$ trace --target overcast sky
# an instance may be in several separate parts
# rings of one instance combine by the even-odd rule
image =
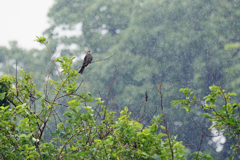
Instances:
[[[26,49],[37,48],[41,48],[44,47],[32,40],[36,39],[36,36],[42,36],[42,32],[49,27],[47,15],[48,11],[53,4],[54,0],[0,0],[0,24],[1,22],[0,29],[0,46],[5,46],[9,47],[8,42],[14,40],[18,41],[18,45]]]

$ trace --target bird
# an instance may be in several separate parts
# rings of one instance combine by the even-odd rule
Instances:
[[[91,53],[89,50],[84,58],[82,66],[79,72],[77,72],[83,74],[84,68],[88,66],[92,61],[93,58]]]
[[[147,91],[146,90],[145,95],[145,100],[147,103],[148,97]]]

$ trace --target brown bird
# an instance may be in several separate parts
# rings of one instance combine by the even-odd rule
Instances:
[[[84,68],[88,66],[88,64],[90,64],[91,63],[93,58],[92,57],[92,53],[91,55],[90,51],[88,51],[86,56],[84,57],[83,64],[79,72],[77,72],[83,74]]]

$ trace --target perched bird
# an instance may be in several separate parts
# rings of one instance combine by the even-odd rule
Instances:
[[[92,53],[91,55],[90,51],[88,51],[86,56],[84,58],[82,66],[79,72],[77,72],[83,74],[84,68],[88,66],[88,64],[90,64],[91,63],[93,58],[92,57]]]
[[[148,97],[147,91],[146,90],[145,95],[145,100],[147,103]]]

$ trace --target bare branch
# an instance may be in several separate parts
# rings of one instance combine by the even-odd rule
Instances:
[[[116,62],[115,68],[114,75],[112,79],[111,85],[110,86],[108,95],[106,105],[106,110],[107,108],[108,102],[110,94],[110,93],[112,86],[115,76],[116,74],[117,64]]]
[[[106,60],[110,58],[116,54],[115,52],[114,54],[107,58],[101,60],[97,60],[90,63],[93,63]]]
[[[163,96],[161,88],[161,84],[160,87],[157,88],[158,91],[160,95],[161,100],[161,104],[160,104],[163,116],[163,120],[165,125],[165,131],[167,135],[170,147],[172,158],[172,160],[174,160],[173,146],[172,145],[170,134],[168,131],[168,127],[166,119],[164,113],[163,100]]]

